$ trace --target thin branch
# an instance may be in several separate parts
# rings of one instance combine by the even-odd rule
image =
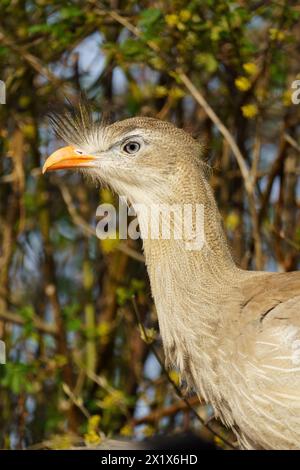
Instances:
[[[189,407],[185,402],[181,401],[176,403],[172,405],[159,410],[155,410],[147,415],[140,418],[135,418],[129,423],[133,426],[137,426],[146,423],[154,423],[161,419],[161,418],[174,415],[179,412],[189,410],[193,406],[199,404],[199,398],[195,396],[189,399]]]
[[[275,179],[281,171],[283,167],[285,158],[286,158],[287,142],[284,130],[281,135],[279,144],[278,153],[270,168],[269,175],[266,187],[262,195],[261,202],[261,206],[259,211],[258,218],[259,225],[261,225],[268,207],[268,203]]]
[[[276,230],[275,226],[272,224],[270,227],[271,231],[277,236],[284,241],[290,246],[296,250],[296,251],[300,251],[300,244],[296,242],[285,236],[283,231],[280,231]]]
[[[24,47],[16,45],[13,41],[8,38],[2,30],[0,30],[0,42],[9,48],[16,53],[22,58],[39,74],[47,78],[51,82],[55,85],[60,87],[64,86],[61,79],[57,77],[44,66],[39,59],[27,51]]]
[[[253,156],[251,168],[251,177],[254,185],[258,178],[258,167],[260,158],[261,150],[261,138],[259,134],[259,127],[260,123],[257,123],[256,132],[253,148]]]
[[[296,140],[286,132],[284,134],[284,138],[293,148],[299,152],[300,152],[300,146]]]
[[[86,408],[84,407],[83,402],[81,397],[77,397],[74,393],[66,383],[63,383],[62,386],[64,392],[70,399],[73,404],[82,412],[84,416],[88,419],[90,418],[90,414]]]
[[[44,333],[56,336],[58,333],[56,326],[52,324],[48,324],[44,322],[37,317],[35,317],[37,316],[33,317],[32,322],[35,328],[41,332]],[[7,322],[15,324],[22,326],[24,326],[27,322],[23,317],[18,314],[17,314],[10,312],[0,312],[0,319],[4,320]]]
[[[228,143],[236,159],[240,169],[245,185],[248,194],[253,194],[253,185],[251,175],[248,167],[243,156],[230,132],[217,115],[200,92],[191,81],[187,75],[183,71],[178,71],[179,77],[196,101],[204,110],[209,117],[216,126]]]

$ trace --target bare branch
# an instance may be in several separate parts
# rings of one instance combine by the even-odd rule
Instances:
[[[170,406],[152,412],[147,415],[140,418],[135,418],[129,423],[133,426],[137,426],[141,424],[148,423],[154,423],[164,417],[171,416],[181,411],[186,411],[190,409],[190,407],[199,405],[199,398],[195,396],[188,400],[189,405],[182,401],[176,403]]]
[[[204,110],[209,117],[213,122],[224,137],[228,143],[236,159],[243,177],[246,189],[248,194],[253,194],[253,188],[252,179],[247,165],[244,158],[235,141],[232,135],[227,128],[222,122],[215,112],[208,103],[204,97],[191,81],[185,73],[181,71],[177,71],[181,80],[184,84],[188,90],[197,102]]]
[[[44,322],[37,317],[35,316],[32,320],[34,327],[41,332],[56,336],[58,333],[56,326],[52,324],[48,324]],[[0,312],[0,318],[8,322],[23,326],[26,324],[26,320],[21,316],[18,314],[10,312]]]

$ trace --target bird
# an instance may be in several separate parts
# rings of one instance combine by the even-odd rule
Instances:
[[[201,249],[187,246],[187,236],[163,238],[160,233],[155,239],[146,231],[147,221],[143,211],[137,212],[141,230],[143,249],[153,297],[157,312],[160,332],[167,366],[177,367],[185,383],[213,407],[216,417],[235,433],[239,447],[243,449],[300,449],[300,272],[272,272],[243,270],[235,263],[226,237],[221,216],[209,180],[209,170],[201,143],[186,131],[169,122],[150,117],[133,117],[114,122],[97,121],[89,110],[81,106],[80,110],[53,115],[51,121],[55,131],[66,144],[50,155],[44,163],[43,172],[64,169],[77,169],[90,176],[93,182],[107,185],[118,194],[126,196],[130,204],[148,208],[153,204],[176,205],[189,205],[194,215],[197,206],[203,207],[203,242]]]

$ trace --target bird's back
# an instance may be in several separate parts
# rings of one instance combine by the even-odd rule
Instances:
[[[258,441],[263,448],[278,448],[297,449],[300,445],[300,272],[264,274],[250,278],[241,283],[242,302],[240,307],[239,318],[234,318],[231,328],[238,333],[230,336],[225,349],[227,353],[223,361],[227,375],[226,381],[227,385],[226,394],[235,421],[239,423],[241,434],[240,438],[243,446],[250,448]]]

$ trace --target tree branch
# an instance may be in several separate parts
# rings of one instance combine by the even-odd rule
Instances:
[[[199,399],[196,395],[188,400],[189,405],[182,401],[176,403],[170,406],[166,407],[162,409],[156,410],[143,417],[139,418],[134,418],[131,422],[131,426],[137,426],[146,423],[152,423],[157,421],[164,417],[171,416],[181,411],[185,411],[190,410],[190,407],[199,405]]]
[[[34,327],[38,330],[43,333],[50,334],[56,336],[57,336],[58,332],[56,326],[52,324],[48,324],[44,322],[37,317],[35,316],[32,320]],[[0,312],[0,319],[1,319],[7,322],[13,323],[18,325],[23,326],[26,324],[26,320],[20,315],[15,313],[9,312]]]

